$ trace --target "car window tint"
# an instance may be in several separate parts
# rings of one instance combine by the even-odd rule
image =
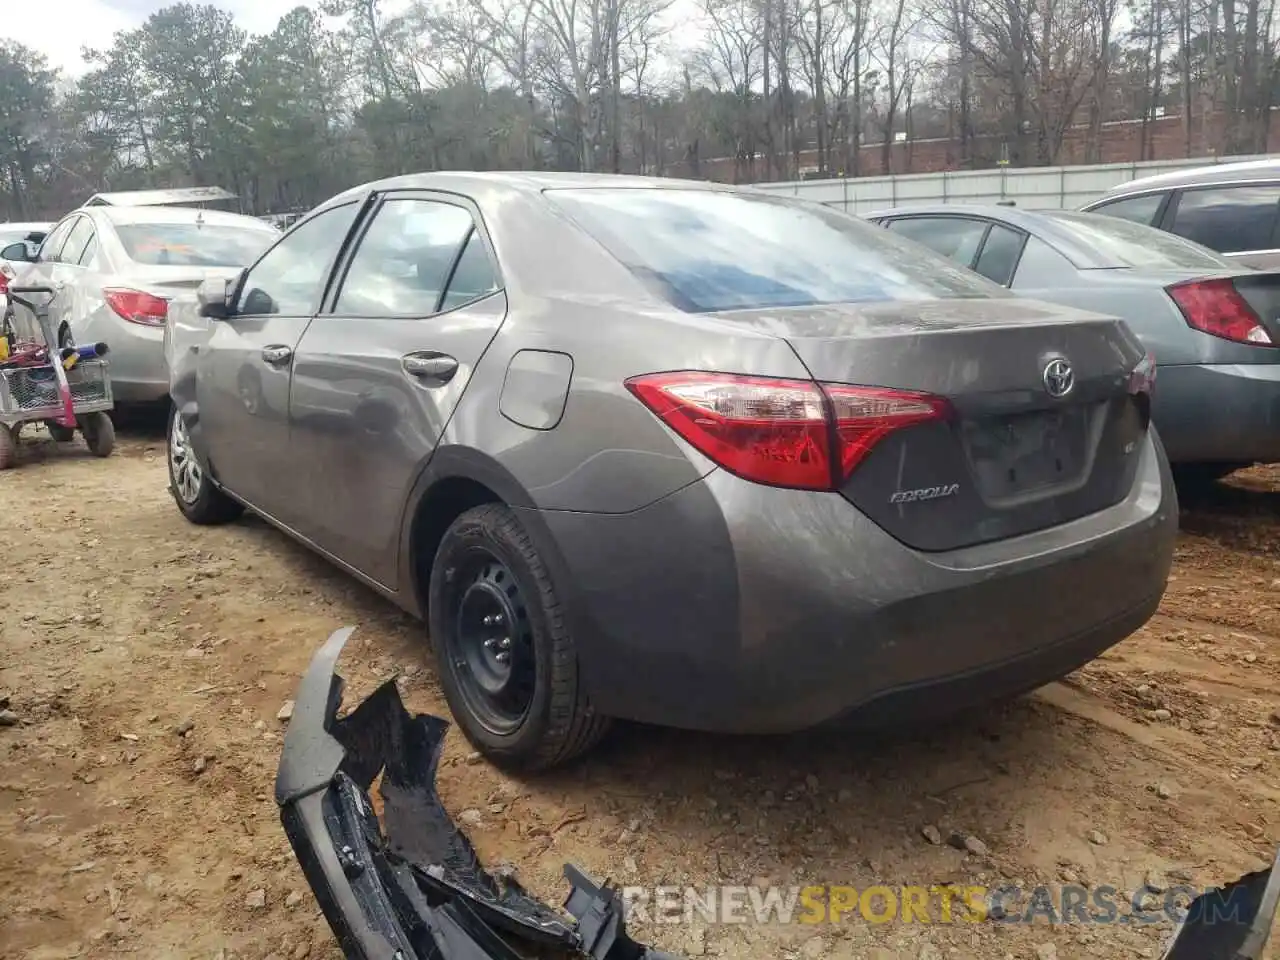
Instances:
[[[39,254],[40,260],[45,262],[56,261],[78,217],[66,220],[59,224],[47,235],[40,248]]]
[[[317,310],[330,267],[358,212],[358,206],[353,202],[324,211],[302,224],[281,239],[249,271],[244,283],[238,313],[250,315],[264,314],[307,315]]]
[[[392,198],[381,206],[353,256],[335,306],[335,312],[355,316],[373,317],[394,316],[428,316],[435,313],[447,280],[462,245],[473,226],[471,215],[464,208],[441,202],[411,198]]]
[[[1018,261],[1017,268],[1012,285],[1013,290],[1032,289],[1047,289],[1061,284],[1069,278],[1076,275],[1076,268],[1068,258],[1037,237],[1028,236]]]
[[[676,188],[556,188],[543,193],[658,294],[682,310],[695,312],[873,301],[999,297],[1005,294],[985,279],[857,217],[813,203],[763,194]]]
[[[77,218],[75,223],[59,255],[58,259],[62,262],[70,264],[80,264],[85,249],[92,240],[94,235],[94,229],[92,223],[87,217],[82,216]]]
[[[1010,283],[1023,245],[1024,234],[999,224],[992,224],[977,262],[976,269],[979,273],[996,283],[1006,286]]]
[[[498,288],[497,279],[488,252],[478,231],[472,228],[452,275],[441,307],[442,311],[451,310],[492,293]]]
[[[1280,185],[1241,185],[1235,186],[1184,191],[1179,198],[1172,228],[1173,232],[1222,253],[1229,253],[1269,249],[1273,247],[1272,235],[1280,205]]]
[[[1154,193],[1141,196],[1123,199],[1092,208],[1090,212],[1146,225],[1152,224],[1166,196],[1166,193]]]
[[[265,227],[193,222],[188,223],[174,222],[116,224],[116,232],[129,258],[136,263],[159,266],[242,267],[254,261],[280,234]]]
[[[1209,270],[1229,269],[1232,264],[1211,250],[1178,236],[1155,228],[1117,219],[1070,211],[1043,211],[1042,214],[1089,252],[1093,263],[1079,265],[1102,268],[1131,267],[1178,268]]]
[[[965,267],[972,267],[987,226],[986,222],[958,217],[907,217],[890,222],[889,229],[893,232],[925,245]]]

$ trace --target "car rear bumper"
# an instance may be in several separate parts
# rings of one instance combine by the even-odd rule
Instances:
[[[1143,446],[1135,484],[1126,500],[1098,513],[1025,536],[944,553],[924,554],[896,541],[837,495],[774,489],[748,483],[719,471],[642,510],[624,515],[542,512],[532,521],[551,535],[575,627],[583,676],[597,709],[614,716],[681,727],[732,732],[788,732],[855,717],[921,717],[1033,688],[1074,669],[1125,637],[1152,615],[1165,589],[1176,534],[1177,504],[1166,461],[1150,439]]]
[[[1171,463],[1215,462],[1280,462],[1280,364],[1160,365],[1153,398],[1153,417],[1164,441]]]
[[[170,383],[163,342],[164,328],[132,324],[110,313],[105,308],[80,330],[72,329],[77,342],[92,342],[105,341],[109,348],[110,373],[115,400],[119,403],[146,403],[162,399],[168,394]]]

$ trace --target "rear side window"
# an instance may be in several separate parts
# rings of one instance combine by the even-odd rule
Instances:
[[[1151,226],[1167,195],[1166,193],[1154,193],[1141,196],[1123,199],[1091,208],[1090,212]]]
[[[65,244],[58,257],[59,261],[69,264],[78,264],[82,263],[86,249],[94,241],[94,230],[92,222],[86,217],[82,216],[77,218],[76,222]]]
[[[1183,191],[1178,199],[1172,228],[1172,232],[1222,253],[1231,253],[1272,249],[1275,245],[1272,239],[1280,206],[1280,185],[1240,185]]]
[[[927,246],[964,267],[972,267],[987,227],[986,222],[958,217],[907,217],[891,221],[888,227],[891,231]]]
[[[861,219],[829,208],[788,198],[724,191],[671,188],[565,188],[546,190],[544,194],[657,293],[683,311],[698,312],[871,301],[1001,297],[1005,293],[981,277]]]
[[[1006,286],[1011,282],[1024,242],[1024,234],[999,224],[993,223],[984,244],[975,269],[981,274],[996,283]]]

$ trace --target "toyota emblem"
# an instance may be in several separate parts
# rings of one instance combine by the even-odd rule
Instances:
[[[1054,358],[1045,366],[1042,377],[1046,391],[1053,398],[1060,399],[1070,393],[1074,385],[1074,373],[1071,366],[1064,358]]]

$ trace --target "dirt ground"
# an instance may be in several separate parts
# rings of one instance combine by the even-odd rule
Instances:
[[[450,732],[440,791],[490,865],[508,863],[535,893],[559,903],[565,860],[624,884],[1061,884],[1221,883],[1263,863],[1280,836],[1280,597],[1280,474],[1255,470],[1185,504],[1174,576],[1159,615],[1145,628],[1096,663],[1024,700],[934,731],[889,737],[721,738],[634,727],[618,730],[600,751],[568,771],[518,782],[477,761],[460,735]],[[24,466],[0,477],[0,693],[18,722],[0,728],[0,958],[324,958],[340,956],[291,855],[271,795],[284,724],[276,718],[316,647],[337,626],[359,626],[342,663],[351,702],[397,672],[412,708],[443,711],[417,623],[259,521],[201,530],[186,524],[168,498],[161,435],[146,431],[124,437],[113,460],[29,448]],[[837,925],[642,924],[636,932],[669,951],[745,958],[1156,957],[1169,926],[872,923],[850,918]],[[952,831],[979,839],[972,852],[947,845]]]

